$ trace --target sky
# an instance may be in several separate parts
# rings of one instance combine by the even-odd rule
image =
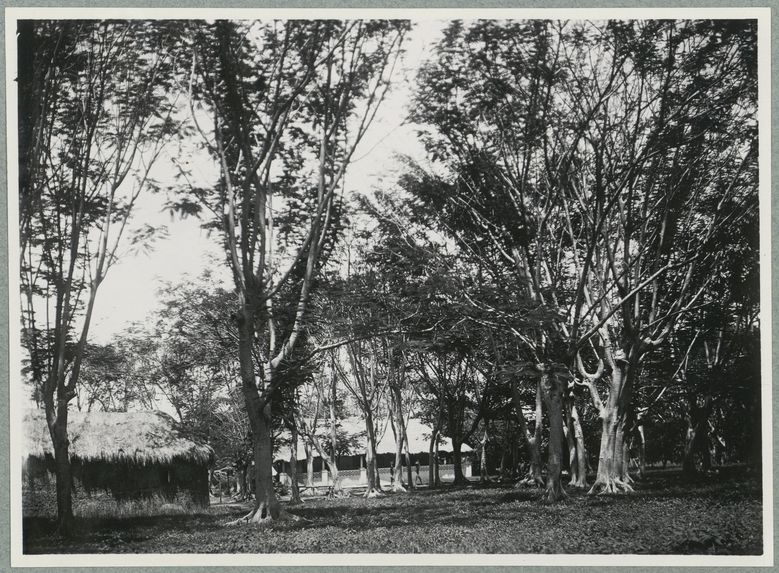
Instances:
[[[217,235],[208,236],[200,227],[200,222],[192,217],[182,220],[167,213],[164,208],[166,197],[164,192],[156,195],[146,194],[138,204],[133,219],[135,224],[147,223],[154,226],[166,225],[168,237],[157,240],[152,251],[125,256],[111,268],[98,293],[90,333],[91,342],[103,344],[135,322],[143,322],[159,307],[158,288],[165,283],[178,284],[194,280],[206,269],[211,269],[230,288],[231,282],[222,254]],[[400,165],[396,159],[398,153],[422,159],[423,149],[416,135],[417,126],[404,123],[417,69],[429,57],[445,23],[441,21],[421,21],[416,24],[406,42],[406,53],[391,90],[356,152],[346,175],[346,193],[367,193],[376,188],[392,184]],[[195,175],[202,177],[203,182],[214,181],[216,170],[208,157],[195,160]],[[172,178],[171,158],[162,156],[156,169],[155,178],[163,185]]]

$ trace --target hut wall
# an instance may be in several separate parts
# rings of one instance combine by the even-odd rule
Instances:
[[[108,504],[143,499],[158,499],[165,502],[176,502],[203,507],[209,506],[208,475],[207,466],[175,459],[171,464],[140,464],[123,462],[85,461],[73,458],[72,463],[74,480],[73,485],[74,508],[78,513],[79,507],[96,500],[102,500]],[[56,481],[53,471],[53,460],[31,457],[25,461],[23,468],[23,511],[25,515],[51,516],[56,514]]]

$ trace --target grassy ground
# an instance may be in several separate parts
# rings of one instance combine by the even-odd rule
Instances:
[[[246,513],[248,505],[214,505],[206,513],[105,519],[80,518],[75,536],[66,540],[53,533],[53,521],[39,517],[24,520],[24,552],[29,553],[95,553],[114,552],[151,553],[387,552],[582,553],[717,554],[760,554],[762,550],[762,518],[760,485],[758,479],[728,474],[683,483],[676,472],[655,472],[637,486],[635,494],[619,496],[590,496],[571,490],[568,500],[551,506],[540,503],[540,491],[494,485],[419,491],[368,500],[358,497],[334,500],[310,499],[290,511],[306,520],[279,523],[262,529],[249,525],[226,527],[225,523]]]

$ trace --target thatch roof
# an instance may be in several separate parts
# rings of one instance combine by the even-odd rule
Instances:
[[[175,459],[202,464],[210,463],[214,457],[214,451],[210,446],[198,443],[184,436],[173,418],[167,414],[157,411],[123,412],[80,412],[74,411],[69,413],[68,430],[71,457],[76,457],[83,461],[130,462],[140,464],[170,463]],[[22,451],[25,459],[31,456],[43,458],[46,454],[53,455],[53,449],[44,411],[40,410],[28,410],[23,419]]]

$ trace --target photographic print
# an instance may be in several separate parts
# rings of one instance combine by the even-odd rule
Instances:
[[[12,556],[14,565],[403,564],[467,565],[770,565],[773,561],[770,327],[769,225],[768,10],[160,10],[7,10],[11,370]]]

